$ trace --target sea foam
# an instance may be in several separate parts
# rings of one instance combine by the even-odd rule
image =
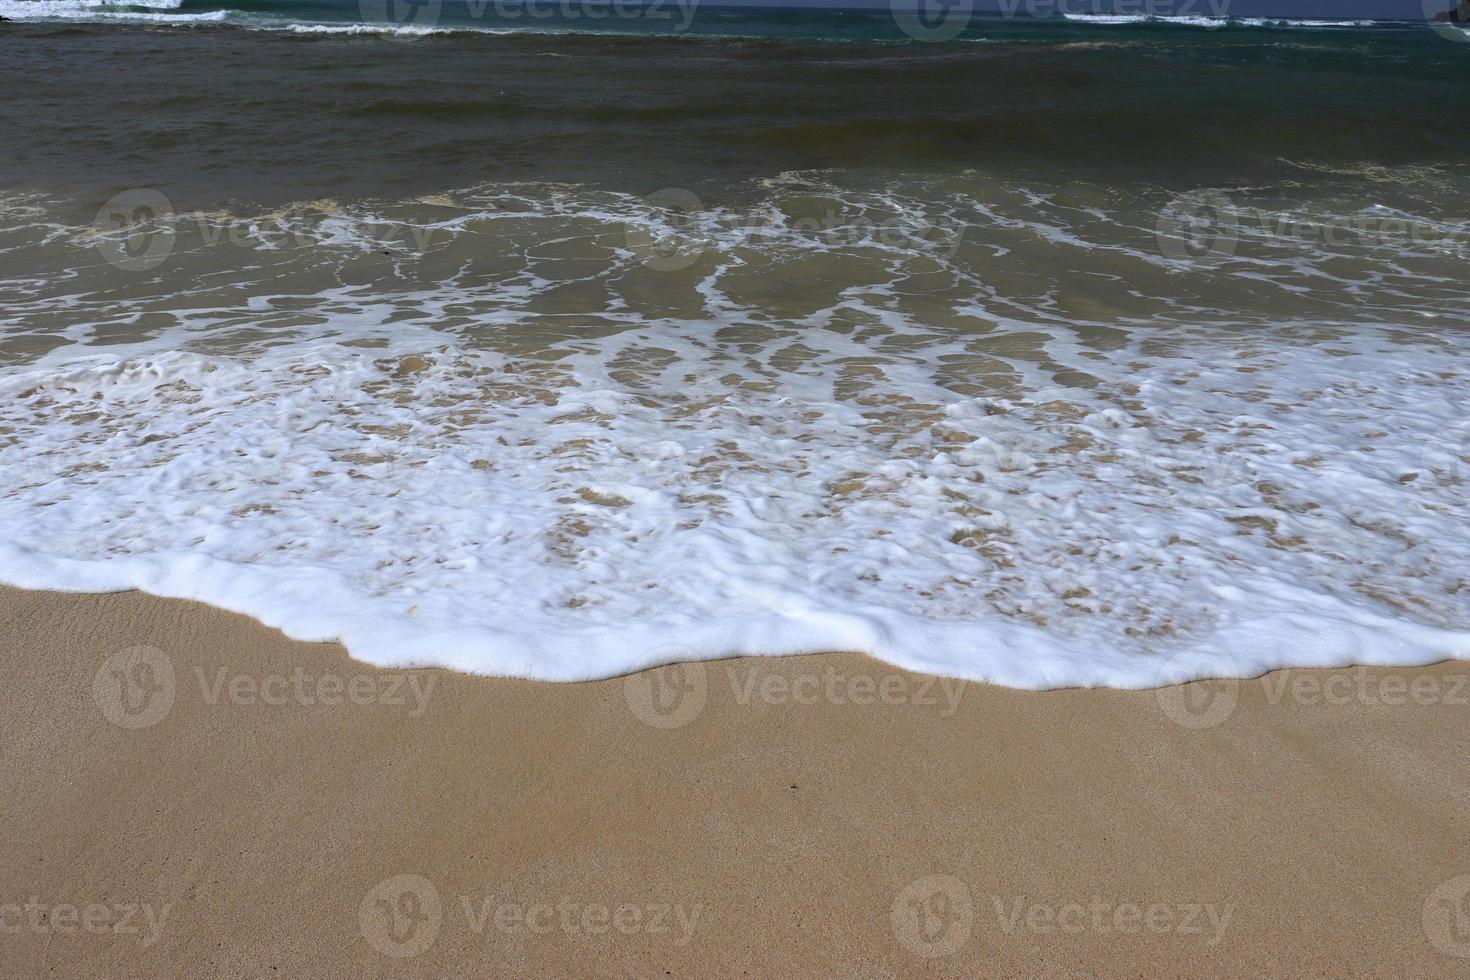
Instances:
[[[300,639],[338,639],[363,660],[558,680],[604,677],[672,660],[832,650],[860,650],[901,666],[1034,689],[1078,684],[1136,687],[1294,665],[1415,664],[1468,654],[1470,437],[1463,410],[1470,365],[1463,290],[1435,270],[1454,266],[1452,229],[1418,243],[1316,237],[1295,243],[1266,220],[1241,223],[1231,312],[1205,308],[1201,276],[1092,197],[969,184],[963,193],[845,192],[842,223],[808,229],[792,218],[835,190],[811,179],[777,185],[758,228],[713,209],[691,230],[703,252],[682,269],[652,270],[638,247],[670,215],[637,199],[565,188],[501,190],[353,214],[324,207],[282,247],[182,246],[177,260],[228,286],[217,307],[204,289],[179,306],[169,268],[131,280],[126,301],[102,289],[96,254],[75,280],[0,279],[13,335],[30,316],[73,321],[40,355],[0,368],[0,580],[26,587],[80,590],[143,589],[247,613]],[[413,222],[424,252],[386,233],[390,212]],[[968,221],[965,240],[912,234],[948,218]],[[238,218],[260,236],[290,216]],[[570,288],[600,314],[566,313]],[[1261,319],[1249,304],[1297,316]],[[131,337],[94,328],[133,322]]]
[[[1455,441],[1466,356],[1371,346],[1349,357],[1310,350],[1210,352],[1214,367],[1118,360],[1118,375],[1093,397],[1045,386],[998,398],[957,398],[923,382],[917,364],[884,366],[862,384],[863,398],[839,398],[844,350],[822,352],[830,366],[766,391],[727,385],[675,337],[649,334],[616,351],[539,365],[452,347],[393,354],[314,344],[245,362],[180,353],[13,370],[3,380],[9,437],[0,510],[0,577],[22,586],[94,590],[137,588],[246,612],[301,639],[341,639],[356,656],[381,664],[440,664],[467,671],[568,680],[612,675],[666,660],[840,649],[864,651],[902,666],[1025,687],[1157,684],[1184,659],[1191,673],[1248,675],[1283,665],[1423,662],[1470,651],[1470,634],[1457,631],[1470,555],[1462,506],[1467,447]],[[618,384],[603,362],[679,352],[660,386]]]
[[[1062,16],[1071,21],[1104,25],[1129,25],[1151,23],[1211,28],[1234,27],[1315,28],[1335,28],[1386,26],[1394,22],[1365,19],[1330,20],[1275,17],[1243,17],[1224,15],[1167,15],[1133,14],[1071,13],[1064,12]]]

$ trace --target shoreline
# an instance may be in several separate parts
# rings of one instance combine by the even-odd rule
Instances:
[[[15,975],[153,975],[184,962],[197,974],[284,975],[605,974],[923,976],[1309,972],[1449,977],[1464,970],[1470,946],[1449,913],[1470,889],[1463,843],[1470,792],[1459,775],[1470,740],[1470,664],[1278,671],[1259,679],[1136,692],[1102,689],[1029,692],[910,673],[846,653],[716,661],[573,684],[491,679],[439,670],[383,670],[350,659],[339,645],[296,643],[241,615],[139,593],[59,594],[0,588],[9,694],[0,710],[11,777],[3,811],[19,843],[0,858],[0,948]]]
[[[869,659],[887,668],[1024,691],[1085,690],[1149,691],[1197,680],[1254,680],[1284,670],[1340,670],[1361,667],[1408,671],[1458,659],[1470,649],[1470,632],[1387,617],[1325,596],[1341,618],[1275,610],[1272,615],[1207,633],[1191,645],[1155,654],[1112,648],[1102,639],[1050,634],[1028,622],[1010,619],[969,622],[934,620],[892,610],[868,623],[860,617],[843,629],[780,616],[693,620],[680,632],[627,625],[620,633],[545,633],[533,628],[511,633],[471,626],[449,629],[416,620],[417,603],[408,607],[406,616],[386,617],[381,603],[359,611],[360,595],[304,575],[194,555],[179,567],[159,571],[145,558],[147,588],[131,585],[139,576],[127,560],[85,561],[39,557],[0,543],[0,561],[27,569],[0,581],[0,588],[72,596],[138,593],[167,602],[183,602],[246,618],[294,643],[339,646],[355,662],[390,670],[445,670],[483,678],[559,684],[596,683],[674,664],[841,654]],[[56,589],[59,568],[69,572],[78,584]],[[850,644],[829,643],[823,638],[844,634],[862,638]],[[968,650],[975,659],[963,662],[947,651]],[[298,601],[303,592],[312,594],[312,604]],[[709,649],[742,651],[709,655]]]

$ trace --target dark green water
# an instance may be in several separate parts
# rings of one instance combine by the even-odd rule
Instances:
[[[1320,27],[1231,22],[1216,29],[1177,23],[1108,24],[976,16],[954,40],[927,44],[906,36],[888,11],[759,11],[667,6],[663,16],[589,18],[579,7],[536,21],[512,7],[456,4],[382,9],[405,23],[387,32],[364,22],[373,4],[245,2],[230,5],[192,0],[175,9],[4,0],[0,11],[21,22],[4,25],[0,52],[0,187],[45,190],[93,207],[122,187],[157,186],[178,204],[275,203],[325,196],[391,198],[497,180],[571,181],[640,194],[667,186],[689,187],[707,201],[736,199],[754,181],[788,171],[835,168],[878,175],[976,170],[1046,180],[1145,180],[1173,187],[1251,184],[1293,175],[1298,164],[1341,166],[1452,163],[1470,159],[1470,111],[1463,100],[1470,48],[1420,24]]]

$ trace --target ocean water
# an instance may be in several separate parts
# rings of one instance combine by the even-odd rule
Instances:
[[[0,319],[0,580],[31,588],[150,591],[240,610],[301,639],[340,639],[363,660],[560,680],[607,676],[678,659],[856,649],[909,668],[1024,687],[1152,685],[1294,665],[1414,664],[1470,654],[1470,110],[1462,106],[1470,46],[1446,25],[1180,16],[975,17],[941,40],[888,11],[773,11],[668,5],[669,20],[566,5],[548,18],[497,6],[0,0]]]

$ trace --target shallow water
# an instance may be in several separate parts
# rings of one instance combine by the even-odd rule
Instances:
[[[1,135],[45,114],[55,125],[1,150],[0,266],[0,579],[24,585],[182,594],[253,614],[302,638],[342,638],[360,658],[558,679],[592,678],[683,657],[856,648],[906,666],[1029,687],[1151,684],[1293,664],[1421,662],[1470,652],[1466,287],[1470,161],[1465,112],[1426,101],[1470,52],[1424,27],[984,23],[953,44],[800,34],[811,22],[759,23],[767,38],[333,34],[304,37],[247,19],[230,28],[20,24],[0,49]],[[1028,81],[1002,98],[966,96],[1019,70]],[[91,82],[92,127],[78,108],[81,78]]]

